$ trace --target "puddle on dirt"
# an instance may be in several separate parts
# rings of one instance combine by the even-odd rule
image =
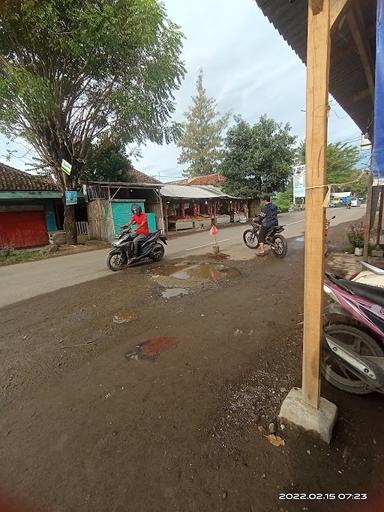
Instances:
[[[127,353],[125,356],[128,359],[138,360],[147,359],[154,361],[159,357],[161,353],[168,351],[177,346],[178,342],[176,338],[164,336],[160,336],[146,340],[140,343],[134,347],[134,349]]]
[[[177,297],[179,297],[183,295],[187,295],[189,293],[187,289],[181,288],[170,288],[163,290],[161,293],[162,297],[166,299]]]
[[[240,276],[240,272],[237,268],[228,267],[222,264],[208,262],[204,262],[195,264],[190,262],[184,262],[186,263],[170,264],[160,266],[153,269],[153,277],[156,278],[167,277],[176,281],[198,281],[207,280],[215,282],[226,279],[233,278]]]

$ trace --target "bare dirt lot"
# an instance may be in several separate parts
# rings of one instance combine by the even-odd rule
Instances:
[[[322,394],[339,406],[339,418],[331,447],[285,427],[277,432],[286,445],[274,447],[267,438],[269,424],[275,420],[282,400],[293,385],[300,385],[303,271],[302,243],[291,240],[289,255],[282,261],[270,256],[245,262],[224,260],[216,262],[202,257],[170,262],[174,268],[164,273],[159,266],[138,267],[0,309],[1,403],[0,475],[3,493],[16,499],[20,511],[28,505],[41,512],[118,512],[225,511],[254,512],[340,510],[380,510],[384,445],[382,433],[383,403],[381,396],[352,397],[324,385]],[[279,500],[279,493],[342,493],[337,500],[323,501],[319,499]],[[185,292],[166,300],[163,290],[174,288],[176,278]],[[344,224],[330,231],[335,246],[345,237]],[[348,493],[368,493],[368,501],[347,501]],[[204,261],[203,276],[193,269]]]

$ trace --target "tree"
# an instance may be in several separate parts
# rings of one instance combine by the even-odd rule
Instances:
[[[296,137],[290,133],[291,129],[289,124],[283,125],[264,115],[257,123],[252,126],[240,118],[236,118],[236,125],[229,130],[225,143],[225,154],[221,168],[222,174],[226,177],[225,190],[231,195],[247,197],[257,197],[261,194],[280,191],[285,189],[292,174],[292,169],[294,162]]]
[[[41,165],[53,173],[61,191],[76,189],[83,175],[84,167],[94,145],[103,137],[126,144],[132,142],[140,143],[148,139],[159,143],[172,140],[179,134],[178,126],[168,124],[174,108],[173,91],[180,86],[185,70],[180,58],[183,37],[178,27],[168,19],[163,4],[157,0],[3,0],[0,10],[0,127],[5,133],[22,137],[36,150]],[[64,224],[69,244],[76,241],[74,206],[65,206],[65,219]],[[63,158],[73,165],[70,177],[65,177],[60,169]]]
[[[227,114],[220,116],[217,111],[217,105],[215,100],[207,96],[206,91],[203,86],[203,73],[200,69],[196,85],[196,94],[192,99],[192,105],[186,113],[186,121],[183,125],[183,134],[177,145],[181,148],[181,153],[178,159],[178,163],[183,164],[189,164],[189,166],[183,174],[189,177],[193,177],[203,175],[208,175],[216,172],[222,157],[222,150],[223,140],[222,133],[228,123],[229,115]]]
[[[359,196],[366,194],[368,186],[368,179],[365,173],[357,169],[360,156],[358,147],[345,143],[338,142],[336,143],[329,143],[327,147],[327,183],[336,184],[333,188],[335,192],[341,192],[350,191]],[[298,158],[301,164],[305,162],[305,143],[303,142],[299,145],[298,152]]]
[[[113,182],[124,181],[130,181],[129,171],[133,169],[132,163],[126,154],[124,145],[120,142],[112,142],[107,139],[103,138],[96,144],[92,146],[85,164],[82,175],[86,180],[93,181],[109,181]]]

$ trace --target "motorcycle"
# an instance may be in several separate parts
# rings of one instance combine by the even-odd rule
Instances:
[[[322,361],[322,373],[327,381],[338,389],[351,393],[361,395],[376,391],[384,394],[384,294],[380,288],[343,279],[327,272],[324,284],[324,291],[332,301],[324,310],[325,318]]]
[[[287,242],[284,236],[280,234],[284,231],[284,226],[274,226],[269,229],[265,238],[265,244],[270,246],[275,256],[282,258],[286,256],[288,247]],[[246,230],[243,234],[243,240],[246,246],[251,249],[257,249],[259,245],[259,234],[262,223],[262,217],[258,214],[251,222],[252,228]]]
[[[151,234],[140,243],[139,253],[138,257],[134,257],[134,246],[133,241],[137,234],[124,225],[120,234],[112,244],[112,247],[107,256],[107,265],[110,270],[115,271],[121,270],[125,267],[129,267],[144,260],[151,260],[155,262],[159,262],[163,258],[165,251],[164,245],[167,245],[167,239],[159,230]]]
[[[379,268],[368,263],[362,261],[361,263],[364,268],[363,270],[353,275],[350,280],[354,282],[367,284],[372,286],[376,286],[384,289],[384,269]]]

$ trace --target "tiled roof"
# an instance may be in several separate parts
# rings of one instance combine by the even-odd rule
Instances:
[[[150,176],[142,172],[135,169],[130,169],[128,173],[129,182],[138,183],[159,184],[161,184],[161,182]]]
[[[32,175],[26,172],[15,169],[0,162],[0,191],[57,191],[58,189],[54,182],[48,178],[39,176]]]
[[[219,186],[224,184],[225,180],[224,176],[218,173],[214,173],[214,174],[198,176],[193,178],[179,180],[171,182],[169,184],[182,185],[186,185],[190,186],[201,185]]]
[[[187,184],[190,185],[210,185],[215,186],[223,184],[225,182],[225,178],[222,174],[214,173],[216,174],[212,174],[203,176],[198,176],[190,179]]]

